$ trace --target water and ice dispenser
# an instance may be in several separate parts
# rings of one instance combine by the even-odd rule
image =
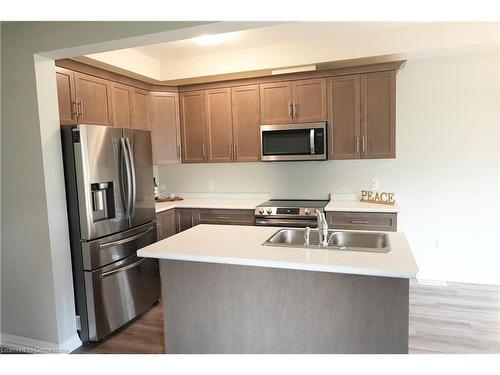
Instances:
[[[111,219],[115,217],[115,208],[114,199],[113,182],[103,182],[99,183],[91,183],[92,205],[92,213],[94,222]]]

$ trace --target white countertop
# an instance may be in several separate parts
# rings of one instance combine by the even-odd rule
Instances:
[[[175,208],[198,208],[221,209],[250,209],[254,211],[255,207],[266,201],[266,199],[246,199],[224,198],[217,198],[219,199],[211,198],[201,199],[186,199],[178,201],[168,202],[160,202],[155,204],[156,208],[156,213]]]
[[[268,199],[247,199],[225,198],[189,198],[179,201],[155,203],[157,213],[175,208],[198,208],[221,209],[249,209],[253,210],[257,206],[265,202]],[[397,213],[399,208],[395,206],[361,202],[357,200],[339,200],[333,199],[325,206],[325,211],[362,212],[376,212]]]
[[[261,244],[281,228],[273,227],[215,225],[201,224],[163,240],[141,249],[137,252],[137,256],[164,259],[204,262],[302,270],[403,278],[414,278],[418,270],[415,260],[404,234],[400,232],[388,232],[391,251],[387,253],[374,253],[281,247],[264,246]]]
[[[362,202],[358,200],[338,200],[332,199],[325,207],[325,212],[369,212],[392,213],[398,213],[398,206],[396,205],[375,204],[375,203]]]

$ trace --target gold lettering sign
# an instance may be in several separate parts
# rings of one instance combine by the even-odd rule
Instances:
[[[377,192],[371,191],[361,190],[361,202],[366,202],[373,203],[390,205],[394,205],[395,203],[395,198],[394,193],[384,192]]]

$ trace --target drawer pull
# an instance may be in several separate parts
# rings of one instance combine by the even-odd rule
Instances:
[[[369,222],[368,221],[360,220],[351,220],[350,223],[355,224],[369,224]]]
[[[230,220],[231,218],[232,217],[224,216],[219,216],[215,218],[217,219],[226,220]]]

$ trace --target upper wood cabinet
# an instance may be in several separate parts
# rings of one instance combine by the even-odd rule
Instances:
[[[395,123],[396,101],[396,71],[387,71],[383,72],[369,73],[361,75],[361,116],[362,158],[370,159],[383,158],[395,158]]]
[[[207,158],[206,133],[205,95],[205,90],[181,93],[180,98],[180,110],[182,142],[183,163],[197,163],[206,162]]]
[[[208,148],[208,162],[229,162],[233,160],[233,140],[232,121],[231,98],[231,88],[224,88],[220,89],[206,90],[205,94],[206,128]]]
[[[151,112],[150,120],[153,158],[153,164],[176,164],[181,162],[181,142],[180,127],[178,93],[150,92]]]
[[[299,123],[326,121],[327,117],[326,102],[326,78],[318,78],[316,79],[310,79],[262,84],[260,86],[261,114],[261,124],[276,124]]]
[[[150,111],[150,104],[149,93],[148,91],[136,88],[132,88],[132,108],[131,112],[132,116],[132,128],[146,130],[150,129],[149,121]]]
[[[292,89],[291,82],[287,81],[288,82],[282,82],[262,84],[260,86],[260,99],[261,121],[262,124],[285,124],[293,122],[292,113]]]
[[[75,72],[75,88],[78,117],[78,123],[84,124],[105,125],[110,126],[113,124],[112,117],[111,82],[106,80],[78,72]]]
[[[318,122],[327,120],[326,100],[326,78],[319,78],[317,79],[311,79],[292,81],[292,96],[293,100],[292,107],[293,122],[297,123]]]
[[[328,145],[329,149],[328,151],[330,159],[355,159],[360,158],[360,80],[360,75],[350,75],[346,76],[332,77],[328,78]]]
[[[64,68],[56,67],[56,79],[58,96],[58,100],[60,123],[62,125],[71,125],[77,123],[77,117],[75,95],[74,72]]]
[[[260,160],[260,98],[258,85],[250,85],[246,86],[233,87],[231,90],[232,114],[233,137],[234,149],[233,160],[239,162],[254,162]]]
[[[328,78],[328,105],[329,159],[358,159],[395,158],[395,71],[390,71],[356,75],[333,77]]]
[[[112,110],[113,108],[113,127],[119,127],[130,128],[132,123],[131,118],[131,113],[132,99],[131,88],[132,87],[117,83],[113,82],[111,84]]]

